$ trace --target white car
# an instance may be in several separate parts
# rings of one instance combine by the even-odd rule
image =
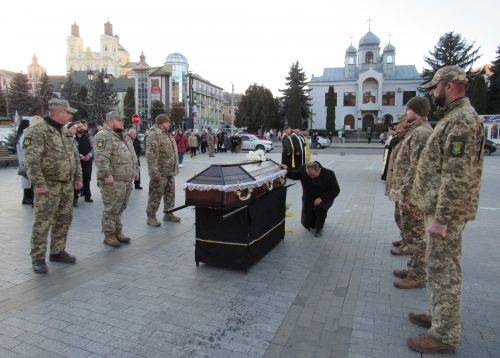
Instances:
[[[241,150],[252,150],[250,151],[259,150],[264,150],[267,152],[273,150],[273,144],[271,141],[263,140],[259,139],[257,136],[250,134],[240,134],[241,140]]]
[[[308,140],[312,149],[323,149],[329,146],[330,142],[331,141],[327,138],[321,136],[317,136],[317,148],[314,148],[314,145],[312,141],[312,137],[308,137]]]

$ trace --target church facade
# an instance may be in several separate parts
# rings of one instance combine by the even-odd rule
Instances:
[[[324,68],[322,76],[313,76],[308,84],[310,91],[313,117],[312,128],[322,129],[326,128],[326,119],[327,109],[326,104],[328,90],[332,87],[336,97],[335,118],[335,129],[355,130],[360,129],[364,131],[378,123],[389,123],[396,119],[399,115],[404,113],[405,106],[409,99],[417,95],[419,85],[424,81],[414,65],[396,65],[396,51],[394,46],[390,43],[381,50],[379,38],[373,32],[369,31],[360,39],[358,49],[351,45],[345,51],[344,67],[330,68]]]
[[[119,36],[113,33],[113,26],[108,20],[104,25],[104,33],[100,38],[100,50],[95,53],[90,47],[84,48],[84,42],[79,33],[79,27],[75,22],[71,27],[71,33],[67,38],[66,72],[75,71],[99,71],[103,69],[106,73],[115,77],[126,76],[131,69],[136,63],[129,63],[130,56],[128,51],[121,45]]]

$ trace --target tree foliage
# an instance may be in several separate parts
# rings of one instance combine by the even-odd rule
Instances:
[[[64,81],[63,83],[64,87],[61,90],[61,97],[69,102],[72,107],[77,106],[79,103],[79,95],[78,97],[80,87],[78,84],[73,81],[72,73],[70,70],[67,74],[65,83]]]
[[[479,51],[481,47],[475,47],[475,42],[469,43],[458,33],[452,31],[446,33],[440,37],[437,43],[432,51],[428,51],[430,56],[425,56],[424,60],[430,67],[423,70],[423,77],[426,82],[430,81],[437,70],[442,67],[452,65],[456,65],[467,70],[473,65],[480,56]]]
[[[158,115],[161,114],[165,113],[165,110],[163,102],[158,100],[154,100],[151,104],[151,117],[153,122]]]
[[[470,85],[469,92],[469,97],[472,105],[475,109],[478,114],[488,114],[489,105],[488,90],[484,76],[484,71],[483,74],[474,77]]]
[[[128,127],[133,124],[132,123],[132,117],[135,112],[135,99],[134,88],[132,87],[128,87],[127,92],[124,99],[124,110],[125,122],[125,126]]]
[[[79,86],[75,102],[70,102],[74,108],[78,110],[73,116],[74,120],[87,119],[90,125],[94,125],[95,121],[91,119],[91,116],[89,116],[89,107],[87,104],[88,98],[88,92],[86,86]]]
[[[334,91],[334,87],[330,86],[328,91],[326,94],[326,127],[327,131],[334,131],[335,129],[335,108],[337,104],[337,101],[336,94]]]
[[[310,99],[307,93],[311,90],[305,88],[307,85],[306,76],[302,68],[299,67],[299,62],[297,61],[291,65],[286,81],[287,88],[283,90],[279,90],[284,94],[282,98],[285,118],[290,126],[294,128],[303,128],[307,127],[307,123],[310,116]]]
[[[248,87],[244,94],[241,98],[236,115],[235,126],[240,127],[245,127],[251,131],[256,131],[260,128],[282,128],[283,124],[279,114],[279,104],[278,100],[274,98],[270,90],[263,86],[260,86],[254,83]]]
[[[6,101],[7,91],[5,90],[1,90],[0,93],[0,116],[6,115],[4,116],[9,116],[9,115],[7,107],[7,99]]]
[[[176,126],[176,127],[180,127],[182,124],[186,115],[185,110],[183,104],[179,102],[176,102],[172,104],[171,113],[170,117],[172,121]]]
[[[37,86],[37,92],[34,98],[32,113],[36,114],[40,114],[44,117],[48,111],[48,102],[53,96],[53,87],[50,83],[48,75],[44,72],[40,78],[40,82]]]
[[[492,114],[500,114],[500,46],[498,46],[497,51],[497,57],[495,61],[493,61],[492,74],[489,80],[489,87],[488,91],[489,97],[489,107],[490,105],[489,112]]]
[[[28,80],[27,76],[21,73],[17,73],[14,77],[12,81],[8,90],[9,102],[10,111],[12,112],[17,110],[19,115],[27,115],[31,114],[33,99],[30,86]]]
[[[91,90],[88,99],[88,112],[90,115],[89,122],[95,122],[102,124],[105,120],[106,113],[110,111],[115,110],[119,100],[116,92],[114,92],[111,83],[105,83],[105,76],[107,76],[103,68],[101,71],[97,72],[97,76],[91,83]]]

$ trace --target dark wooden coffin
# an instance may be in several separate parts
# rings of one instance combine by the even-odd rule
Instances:
[[[278,187],[282,186],[285,182],[285,171],[280,168],[278,163],[268,159],[265,161],[248,161],[239,163],[227,164],[218,164],[212,165],[186,182],[185,188],[186,194],[186,205],[224,209],[232,208],[247,204],[253,200]]]

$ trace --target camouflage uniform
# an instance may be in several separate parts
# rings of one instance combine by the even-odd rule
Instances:
[[[408,271],[408,277],[417,281],[426,279],[426,266],[425,255],[426,249],[425,238],[424,215],[422,211],[412,203],[409,197],[415,178],[416,171],[420,155],[428,139],[432,132],[431,126],[425,121],[418,119],[408,127],[404,140],[401,141],[400,146],[394,165],[394,172],[398,174],[394,181],[398,182],[400,202],[409,203],[409,209],[405,210],[401,210],[401,227],[406,244],[408,245],[410,257],[407,267]]]
[[[426,228],[433,221],[447,226],[447,235],[443,238],[430,237],[426,229],[427,250],[426,255],[428,267],[428,282],[431,288],[431,303],[429,311],[432,318],[432,325],[428,333],[432,337],[455,348],[459,343],[461,324],[461,294],[462,282],[461,267],[462,245],[462,232],[467,222],[474,219],[478,208],[480,181],[482,173],[483,161],[484,129],[480,119],[466,97],[455,100],[435,113],[439,120],[422,153],[419,163],[411,196],[415,204],[424,212]]]
[[[175,203],[175,175],[179,173],[178,164],[178,160],[177,147],[175,139],[172,135],[156,124],[150,130],[147,143],[146,154],[150,179],[148,204],[146,210],[148,217],[152,217],[156,215],[162,198],[164,199],[164,211],[174,208]]]
[[[209,131],[207,135],[207,143],[209,156],[212,157],[214,156],[215,138],[215,134],[211,131]]]
[[[105,234],[114,233],[121,230],[123,226],[121,220],[122,213],[126,209],[132,187],[132,182],[138,172],[137,159],[131,138],[125,132],[121,133],[116,132],[108,126],[104,125],[102,130],[94,137],[95,161],[97,169],[97,182],[101,192],[104,208],[102,219],[102,230]],[[105,185],[104,180],[111,174],[114,181],[112,185]]]
[[[33,260],[45,259],[48,232],[51,228],[51,239],[50,254],[57,254],[65,250],[67,235],[72,221],[73,205],[74,181],[82,179],[82,175],[79,155],[72,136],[65,127],[61,127],[49,117],[42,122],[28,128],[23,141],[23,145],[25,153],[25,160],[28,170],[28,176],[34,187],[46,186],[49,191],[49,195],[40,195],[35,189],[34,218],[31,243],[31,256]]]
[[[404,133],[398,134],[399,140],[392,149],[391,154],[388,165],[386,180],[386,189],[385,194],[390,200],[395,202],[395,208],[394,215],[395,221],[404,239],[402,227],[400,211],[398,201],[399,203],[399,198],[396,197],[397,190],[394,190],[395,180],[397,178],[394,172],[394,164],[398,153],[401,148],[401,143],[404,137]]]

